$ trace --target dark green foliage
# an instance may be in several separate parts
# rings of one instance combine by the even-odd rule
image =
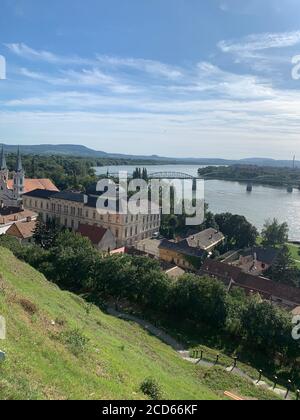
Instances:
[[[226,237],[227,243],[230,248],[234,247],[239,249],[253,246],[256,242],[257,237],[258,233],[257,229],[251,224],[247,220],[244,216],[234,215],[230,213],[224,213],[215,215],[215,220],[220,230]]]
[[[162,399],[162,393],[161,388],[159,384],[155,379],[151,378],[147,378],[141,383],[140,388],[140,390],[148,397],[153,400],[158,400]]]
[[[219,281],[204,277],[202,278],[190,274],[186,274],[179,279],[172,287],[169,302],[171,312],[177,317],[186,319],[195,322],[196,324],[207,323],[213,327],[219,328],[225,325],[227,313],[227,299],[225,287]]]
[[[267,167],[251,165],[232,165],[228,166],[218,166],[220,167],[213,166],[202,168],[198,170],[199,175],[205,179],[219,179],[233,181],[238,181],[248,183],[248,182],[262,184],[281,186],[295,185],[296,186],[300,185],[300,168],[294,168],[296,169],[286,167],[282,168],[273,166]]]
[[[262,242],[264,246],[280,246],[285,244],[288,240],[289,229],[287,223],[284,223],[280,224],[277,219],[272,219],[274,220],[267,220],[262,231]]]
[[[41,247],[41,248],[46,249],[46,250],[51,248],[55,242],[56,239],[62,229],[56,219],[50,219],[46,222],[44,222],[40,217],[37,222],[35,230],[33,236],[35,243]]]
[[[273,280],[281,283],[296,287],[300,287],[300,276],[299,269],[297,269],[296,265],[289,250],[287,246],[283,246],[283,247],[275,261],[266,274]]]

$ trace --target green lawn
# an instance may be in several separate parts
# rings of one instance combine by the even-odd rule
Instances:
[[[200,368],[182,360],[174,350],[149,334],[137,325],[108,316],[95,307],[88,306],[84,300],[51,284],[39,273],[27,265],[19,261],[7,250],[0,248],[0,314],[6,317],[8,335],[6,340],[0,343],[0,348],[7,353],[6,361],[0,365],[0,399],[145,399],[139,388],[142,381],[149,376],[155,378],[161,386],[164,398],[171,399],[222,399],[225,390],[237,393],[246,397],[262,399],[272,398],[272,394],[258,389],[247,381],[217,370]],[[90,340],[84,345],[83,336]],[[79,334],[74,334],[74,329],[79,329]],[[74,350],[82,349],[79,353]]]
[[[300,256],[299,254],[300,246],[292,244],[287,244],[288,247],[292,256],[295,261],[298,268],[300,269]]]

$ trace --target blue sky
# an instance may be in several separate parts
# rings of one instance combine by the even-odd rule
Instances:
[[[300,60],[300,2],[297,0],[62,0],[42,1],[36,0],[2,0],[0,14],[0,55],[5,57],[7,64],[7,80],[0,80],[0,141],[12,144],[68,143],[84,144],[99,150],[137,154],[156,154],[172,156],[226,157],[267,156],[277,158],[290,158],[295,153],[300,156],[300,79],[292,78],[292,69]],[[298,75],[299,71],[295,67],[294,74]]]

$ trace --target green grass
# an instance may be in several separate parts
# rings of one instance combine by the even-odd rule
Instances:
[[[294,259],[297,266],[297,268],[299,268],[300,270],[300,257],[299,253],[300,247],[298,245],[290,244],[291,243],[287,244],[288,247],[293,259]]]
[[[246,397],[262,399],[271,398],[272,394],[256,388],[245,380],[223,372],[219,374],[218,369],[207,369],[198,367],[186,362],[173,350],[135,324],[120,320],[105,314],[96,307],[90,306],[79,297],[65,291],[50,283],[39,273],[29,266],[19,261],[7,250],[0,248],[0,314],[6,317],[7,325],[7,339],[0,343],[1,350],[6,351],[6,361],[0,365],[0,399],[146,399],[139,387],[145,378],[152,377],[159,383],[165,399],[222,399],[225,391],[230,391]]]

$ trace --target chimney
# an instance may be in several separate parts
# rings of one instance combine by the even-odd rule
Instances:
[[[18,221],[18,215],[14,215],[13,220],[14,221]]]
[[[26,222],[31,222],[32,220],[31,216],[29,216],[26,218]]]

